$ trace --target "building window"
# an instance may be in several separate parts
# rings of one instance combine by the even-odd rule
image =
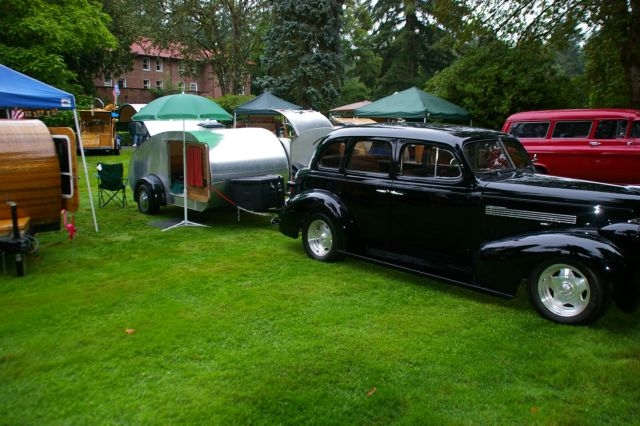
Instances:
[[[197,82],[193,82],[189,83],[189,91],[192,92],[197,92],[198,90],[198,86]]]
[[[150,80],[143,80],[143,85],[144,89],[150,89]]]
[[[180,62],[179,65],[179,75],[181,76],[185,76],[186,68],[185,64],[184,62]]]
[[[162,89],[163,87],[163,82],[164,84],[163,80],[157,80],[156,83],[156,88],[158,89]]]
[[[113,83],[112,79],[105,79],[104,82],[104,86],[107,87],[113,87]]]
[[[145,71],[149,71],[150,69],[150,59],[148,58],[143,58],[142,61],[142,69]]]
[[[162,59],[158,58],[156,60],[156,71],[161,72],[163,71],[163,64]]]
[[[126,79],[120,79],[119,78],[118,83],[120,89],[128,87],[127,86]]]

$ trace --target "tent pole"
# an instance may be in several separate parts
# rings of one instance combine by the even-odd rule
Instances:
[[[100,232],[99,231],[93,199],[92,195],[90,181],[86,161],[83,145],[79,122],[77,114],[77,111],[74,107],[73,111],[79,147],[83,163],[87,186],[89,198],[91,206],[92,213],[95,230],[96,232]]]

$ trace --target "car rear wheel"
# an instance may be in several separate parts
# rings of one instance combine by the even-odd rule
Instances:
[[[529,290],[532,303],[541,315],[555,322],[567,324],[584,324],[591,323],[600,316],[605,305],[606,298],[603,287],[599,279],[590,268],[579,262],[571,260],[555,260],[545,262],[539,265],[531,274],[529,282]]]
[[[303,242],[305,251],[309,257],[317,260],[329,262],[339,258],[339,254],[338,249],[340,236],[334,223],[327,215],[320,213],[316,213],[310,215],[305,221],[303,227]]]

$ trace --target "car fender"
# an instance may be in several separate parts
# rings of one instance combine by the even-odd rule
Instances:
[[[538,264],[546,259],[566,257],[578,260],[590,267],[603,281],[608,287],[615,302],[624,310],[632,309],[632,300],[637,291],[637,286],[629,276],[630,267],[626,262],[621,249],[612,242],[594,233],[576,231],[572,232],[552,232],[539,234],[523,235],[482,244],[475,257],[474,264],[474,282],[483,288],[490,282],[490,287],[501,289],[505,294],[515,295],[520,282],[525,279]]]
[[[162,206],[166,205],[166,197],[165,193],[164,186],[160,177],[154,174],[150,174],[142,177],[135,183],[135,187],[133,189],[133,193],[134,201],[137,202],[138,200],[138,189],[142,184],[146,184],[151,190],[158,203],[158,205]]]
[[[325,190],[309,190],[300,193],[289,199],[279,214],[279,228],[280,232],[292,238],[297,238],[299,234],[304,218],[309,214],[315,212],[322,212],[328,215],[334,220],[337,227],[347,234],[351,232],[352,228],[352,221],[345,206],[340,199],[330,192]]]

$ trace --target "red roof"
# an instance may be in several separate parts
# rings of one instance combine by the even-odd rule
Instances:
[[[169,58],[182,58],[183,56],[180,50],[180,45],[175,45],[167,49],[162,49],[155,46],[150,40],[145,38],[141,38],[141,39],[131,45],[131,49],[132,53],[139,55],[143,55],[156,57]]]

